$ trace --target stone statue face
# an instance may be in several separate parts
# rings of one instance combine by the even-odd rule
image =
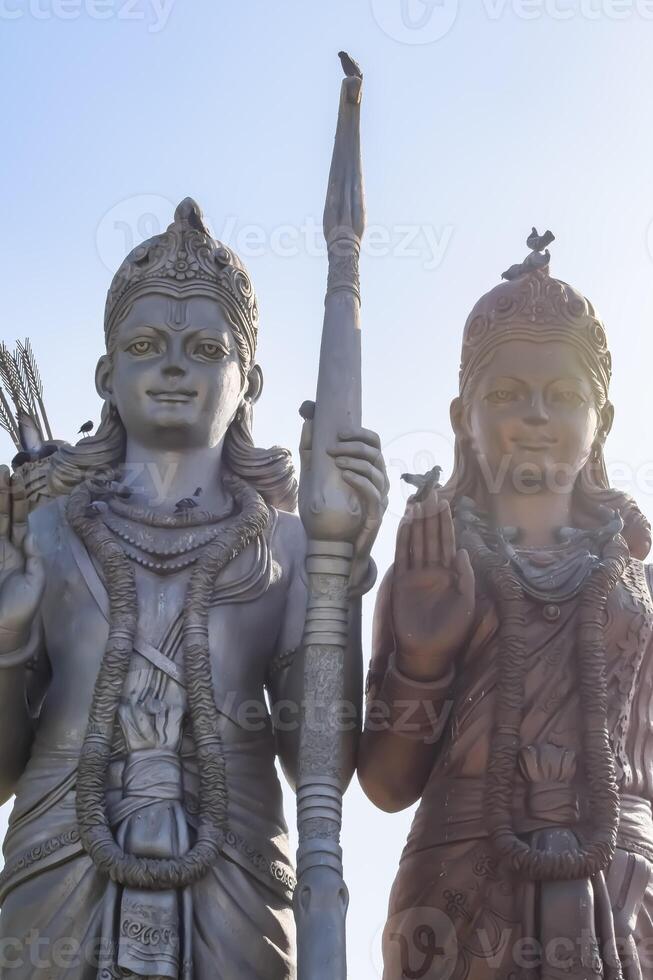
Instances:
[[[578,353],[564,342],[540,343],[521,340],[500,343],[487,366],[482,368],[475,380],[463,414],[463,424],[483,471],[489,475],[498,491],[508,482],[517,490],[544,485],[552,489],[570,490],[580,470],[588,459],[599,428],[600,415],[588,373]]]
[[[191,296],[181,299],[158,294],[151,294],[137,298],[117,328],[112,354],[102,358],[98,366],[97,381],[100,394],[111,399],[116,406],[128,436],[145,446],[174,449],[218,446],[223,438],[243,398],[244,388],[238,353],[231,328],[217,300],[207,296]]]

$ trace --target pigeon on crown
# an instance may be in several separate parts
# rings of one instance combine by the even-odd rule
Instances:
[[[477,367],[498,343],[512,339],[524,339],[540,341],[561,340],[575,346],[595,371],[607,396],[611,374],[611,359],[604,326],[591,302],[568,283],[549,275],[549,250],[542,252],[542,244],[554,240],[550,231],[540,237],[534,228],[526,242],[533,250],[522,263],[510,267],[503,275],[504,281],[482,296],[471,311],[464,328],[460,373],[460,392],[464,389]]]

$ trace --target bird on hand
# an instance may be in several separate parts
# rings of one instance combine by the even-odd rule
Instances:
[[[347,77],[357,77],[361,79],[364,77],[361,69],[357,62],[345,51],[337,52],[344,72]]]
[[[405,473],[401,474],[401,479],[418,489],[412,498],[413,502],[421,502],[425,500],[433,489],[442,486],[439,482],[442,471],[442,467],[437,465],[424,474],[419,474]]]
[[[82,433],[86,438],[94,427],[94,422],[90,420],[82,425],[78,431],[78,433]]]

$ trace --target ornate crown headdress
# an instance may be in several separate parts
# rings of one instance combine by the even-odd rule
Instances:
[[[214,293],[229,313],[237,318],[253,355],[256,345],[259,315],[257,301],[249,275],[238,257],[232,250],[212,237],[206,225],[199,205],[191,198],[186,198],[177,207],[173,221],[164,233],[150,238],[132,250],[123,262],[115,275],[108,293],[105,310],[105,336],[108,342],[109,335],[126,305],[141,294],[158,290],[170,294],[188,293],[193,290],[199,293]]]
[[[532,251],[522,263],[510,267],[502,276],[506,281],[496,286],[478,300],[468,318],[464,329],[460,373],[460,387],[461,393],[477,366],[492,347],[507,339],[562,340],[575,346],[594,368],[607,394],[611,375],[611,358],[604,326],[590,301],[570,285],[549,275],[549,251],[541,251],[555,238],[549,231],[541,237],[534,228],[526,241]]]

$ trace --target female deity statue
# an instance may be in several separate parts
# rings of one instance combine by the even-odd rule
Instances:
[[[11,480],[3,467],[0,521],[0,787],[2,801],[15,794],[0,877],[2,976],[78,980],[138,977],[190,980],[283,980],[294,977],[293,875],[275,761],[277,755],[292,784],[297,777],[306,585],[304,529],[295,511],[297,487],[288,450],[255,448],[251,432],[252,409],[261,391],[262,374],[255,360],[258,325],[257,303],[249,276],[233,251],[211,238],[196,202],[184,200],[166,232],[138,246],[121,265],[108,292],[105,320],[106,351],[97,365],[96,386],[104,405],[98,433],[19,470]],[[351,596],[370,585],[370,549],[382,514],[386,480],[375,434],[354,428],[330,449],[366,523],[353,550]],[[356,705],[362,695],[353,628],[352,653],[345,664],[344,697]],[[30,465],[46,471],[48,499],[27,514]],[[304,430],[303,467],[311,462],[310,422]],[[350,755],[355,755],[356,725],[349,725]]]
[[[531,255],[477,302],[465,324],[458,395],[450,408],[456,443],[453,475],[443,487],[425,488],[410,499],[398,531],[395,562],[382,583],[377,600],[365,730],[359,753],[359,777],[368,796],[383,810],[400,811],[421,798],[393,887],[384,939],[385,980],[413,977],[461,980],[577,980],[651,977],[653,968],[653,820],[653,741],[651,719],[653,672],[651,569],[643,564],[651,543],[650,527],[632,499],[609,487],[603,455],[614,412],[608,397],[611,363],[604,328],[589,300],[551,274],[538,242]]]

